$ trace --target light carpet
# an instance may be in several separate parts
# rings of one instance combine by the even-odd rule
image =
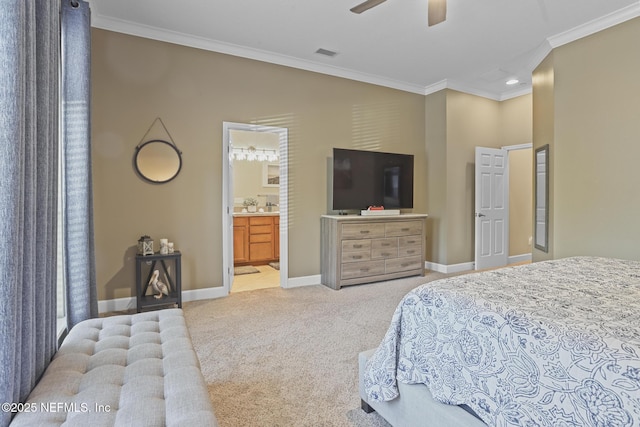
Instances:
[[[289,289],[275,288],[236,293],[224,298],[184,303],[184,312],[220,426],[225,427],[287,427],[292,426],[361,427],[390,426],[378,414],[365,414],[361,409],[358,388],[358,352],[378,346],[388,328],[393,312],[403,296],[419,284],[445,277],[443,273],[430,272],[425,276],[347,287],[337,291],[318,285]]]

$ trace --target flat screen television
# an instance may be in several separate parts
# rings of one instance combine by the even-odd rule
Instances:
[[[383,206],[387,209],[408,209],[413,208],[414,155],[347,149],[333,148],[333,210],[343,210],[366,209],[370,206]]]

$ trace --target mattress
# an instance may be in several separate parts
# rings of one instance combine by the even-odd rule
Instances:
[[[398,396],[398,382],[409,384],[425,384],[435,399],[443,403],[469,406],[488,426],[625,426],[640,425],[640,262],[591,257],[574,257],[510,268],[449,278],[423,285],[408,293],[397,307],[385,337],[368,362],[365,371],[364,386],[368,401],[390,401]]]

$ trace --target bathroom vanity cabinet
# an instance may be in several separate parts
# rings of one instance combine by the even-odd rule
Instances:
[[[260,265],[279,260],[279,214],[274,214],[265,213],[263,214],[240,214],[234,215],[234,265],[238,266],[243,265]]]

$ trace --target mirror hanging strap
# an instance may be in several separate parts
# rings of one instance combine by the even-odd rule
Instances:
[[[160,117],[156,117],[156,118],[143,136],[136,148],[138,151],[143,145],[150,140],[146,138],[158,121],[164,130],[170,141],[162,141],[168,142],[172,145],[179,154],[183,154],[178,148],[167,128],[164,123]]]

